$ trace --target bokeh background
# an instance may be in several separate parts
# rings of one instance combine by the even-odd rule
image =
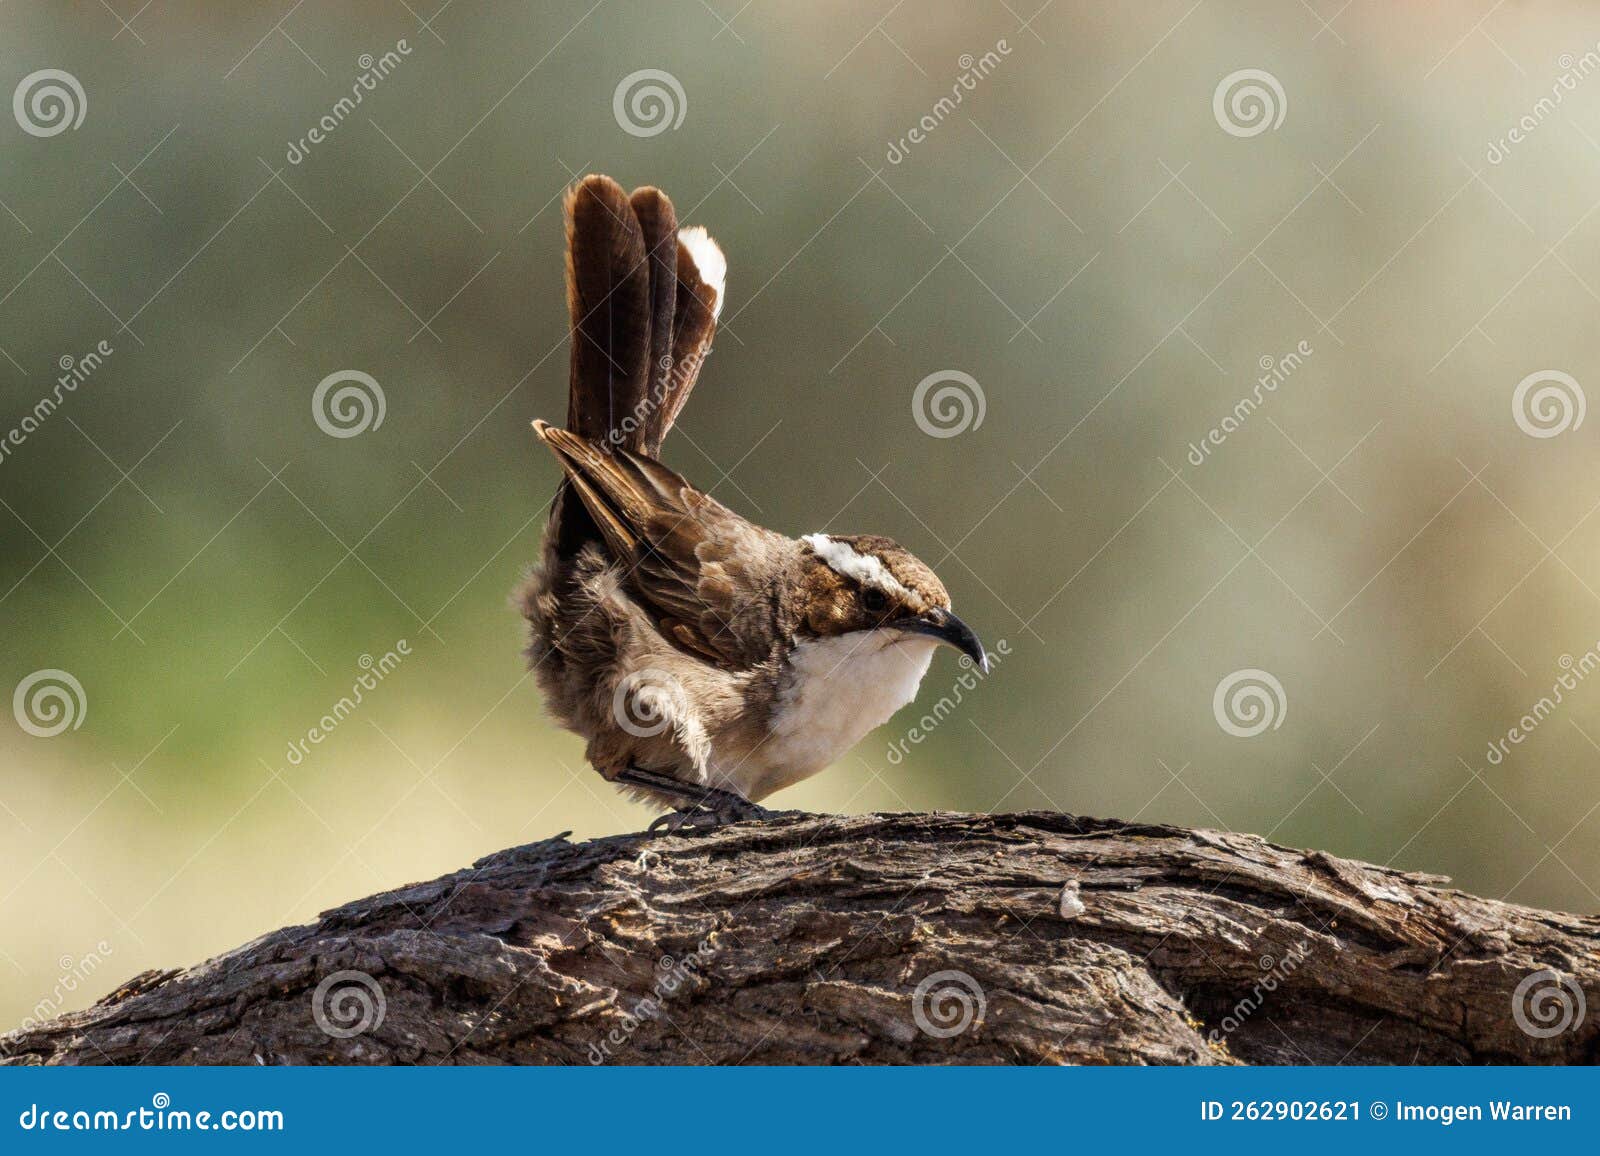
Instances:
[[[0,462],[0,698],[40,671],[67,671],[84,691],[63,734],[18,711],[0,712],[0,1026],[87,1002],[140,969],[186,964],[348,898],[444,872],[518,841],[635,830],[649,818],[584,768],[581,743],[543,719],[509,597],[536,548],[556,470],[530,441],[529,419],[562,417],[566,370],[559,196],[585,170],[661,186],[721,240],[732,265],[722,334],[666,459],[730,504],[777,529],[890,533],[937,567],[963,615],[1010,655],[902,759],[889,748],[962,674],[948,657],[935,662],[917,706],[778,804],[831,810],[1044,808],[1229,828],[1450,877],[1475,892],[1583,912],[1600,907],[1600,678],[1579,679],[1600,636],[1600,417],[1576,421],[1600,348],[1600,75],[1592,4],[1144,3],[643,2],[242,4],[117,0],[79,6],[12,0],[0,8],[0,96],[44,68],[69,72],[83,89],[82,123],[45,137],[0,114],[0,436],[20,426],[62,371],[104,341],[114,351]],[[334,438],[314,420],[313,390],[341,370],[370,374],[386,403],[382,425]],[[411,652],[307,758],[288,754],[374,660],[406,641]],[[401,39],[410,50],[298,164],[288,152]],[[1213,708],[1218,684],[1251,670],[1269,673],[1266,728]],[[1311,352],[1207,455],[1191,452],[1280,357]],[[1556,683],[1570,661],[1572,688],[1503,759],[1487,753]],[[947,371],[981,415],[914,407],[918,383]],[[665,124],[627,103],[646,68],[671,75]],[[1549,371],[1569,406],[1513,407],[1519,382]]]

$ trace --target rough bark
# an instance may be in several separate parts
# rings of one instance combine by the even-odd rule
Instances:
[[[561,837],[491,855],[468,870],[347,904],[307,925],[283,928],[195,968],[139,975],[92,1008],[0,1039],[0,1053],[11,1063],[1057,1063],[1377,1063],[1590,1062],[1600,1050],[1600,1020],[1576,1006],[1600,993],[1600,921],[1518,907],[1441,888],[1442,880],[1275,846],[1252,836],[1033,813],[777,817],[699,834],[615,837],[575,845]]]

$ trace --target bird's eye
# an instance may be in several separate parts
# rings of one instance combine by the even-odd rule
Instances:
[[[869,613],[880,614],[888,608],[888,597],[881,591],[875,588],[867,588],[862,595],[862,604]]]

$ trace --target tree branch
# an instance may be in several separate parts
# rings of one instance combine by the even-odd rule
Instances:
[[[465,871],[344,905],[311,924],[280,929],[195,968],[140,975],[90,1009],[0,1038],[0,1054],[10,1063],[1012,1063],[1589,1063],[1600,1051],[1600,1024],[1578,1006],[1600,992],[1600,922],[1467,896],[1427,877],[1274,846],[1257,837],[1028,812],[1015,815],[910,814],[845,817],[786,815],[697,835],[615,837],[574,845],[562,837],[494,854]]]

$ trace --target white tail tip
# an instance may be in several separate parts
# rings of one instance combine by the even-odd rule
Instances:
[[[701,278],[714,292],[713,317],[719,316],[724,298],[727,266],[725,254],[702,226],[691,226],[680,229],[678,233],[679,244],[688,251],[695,264]]]

